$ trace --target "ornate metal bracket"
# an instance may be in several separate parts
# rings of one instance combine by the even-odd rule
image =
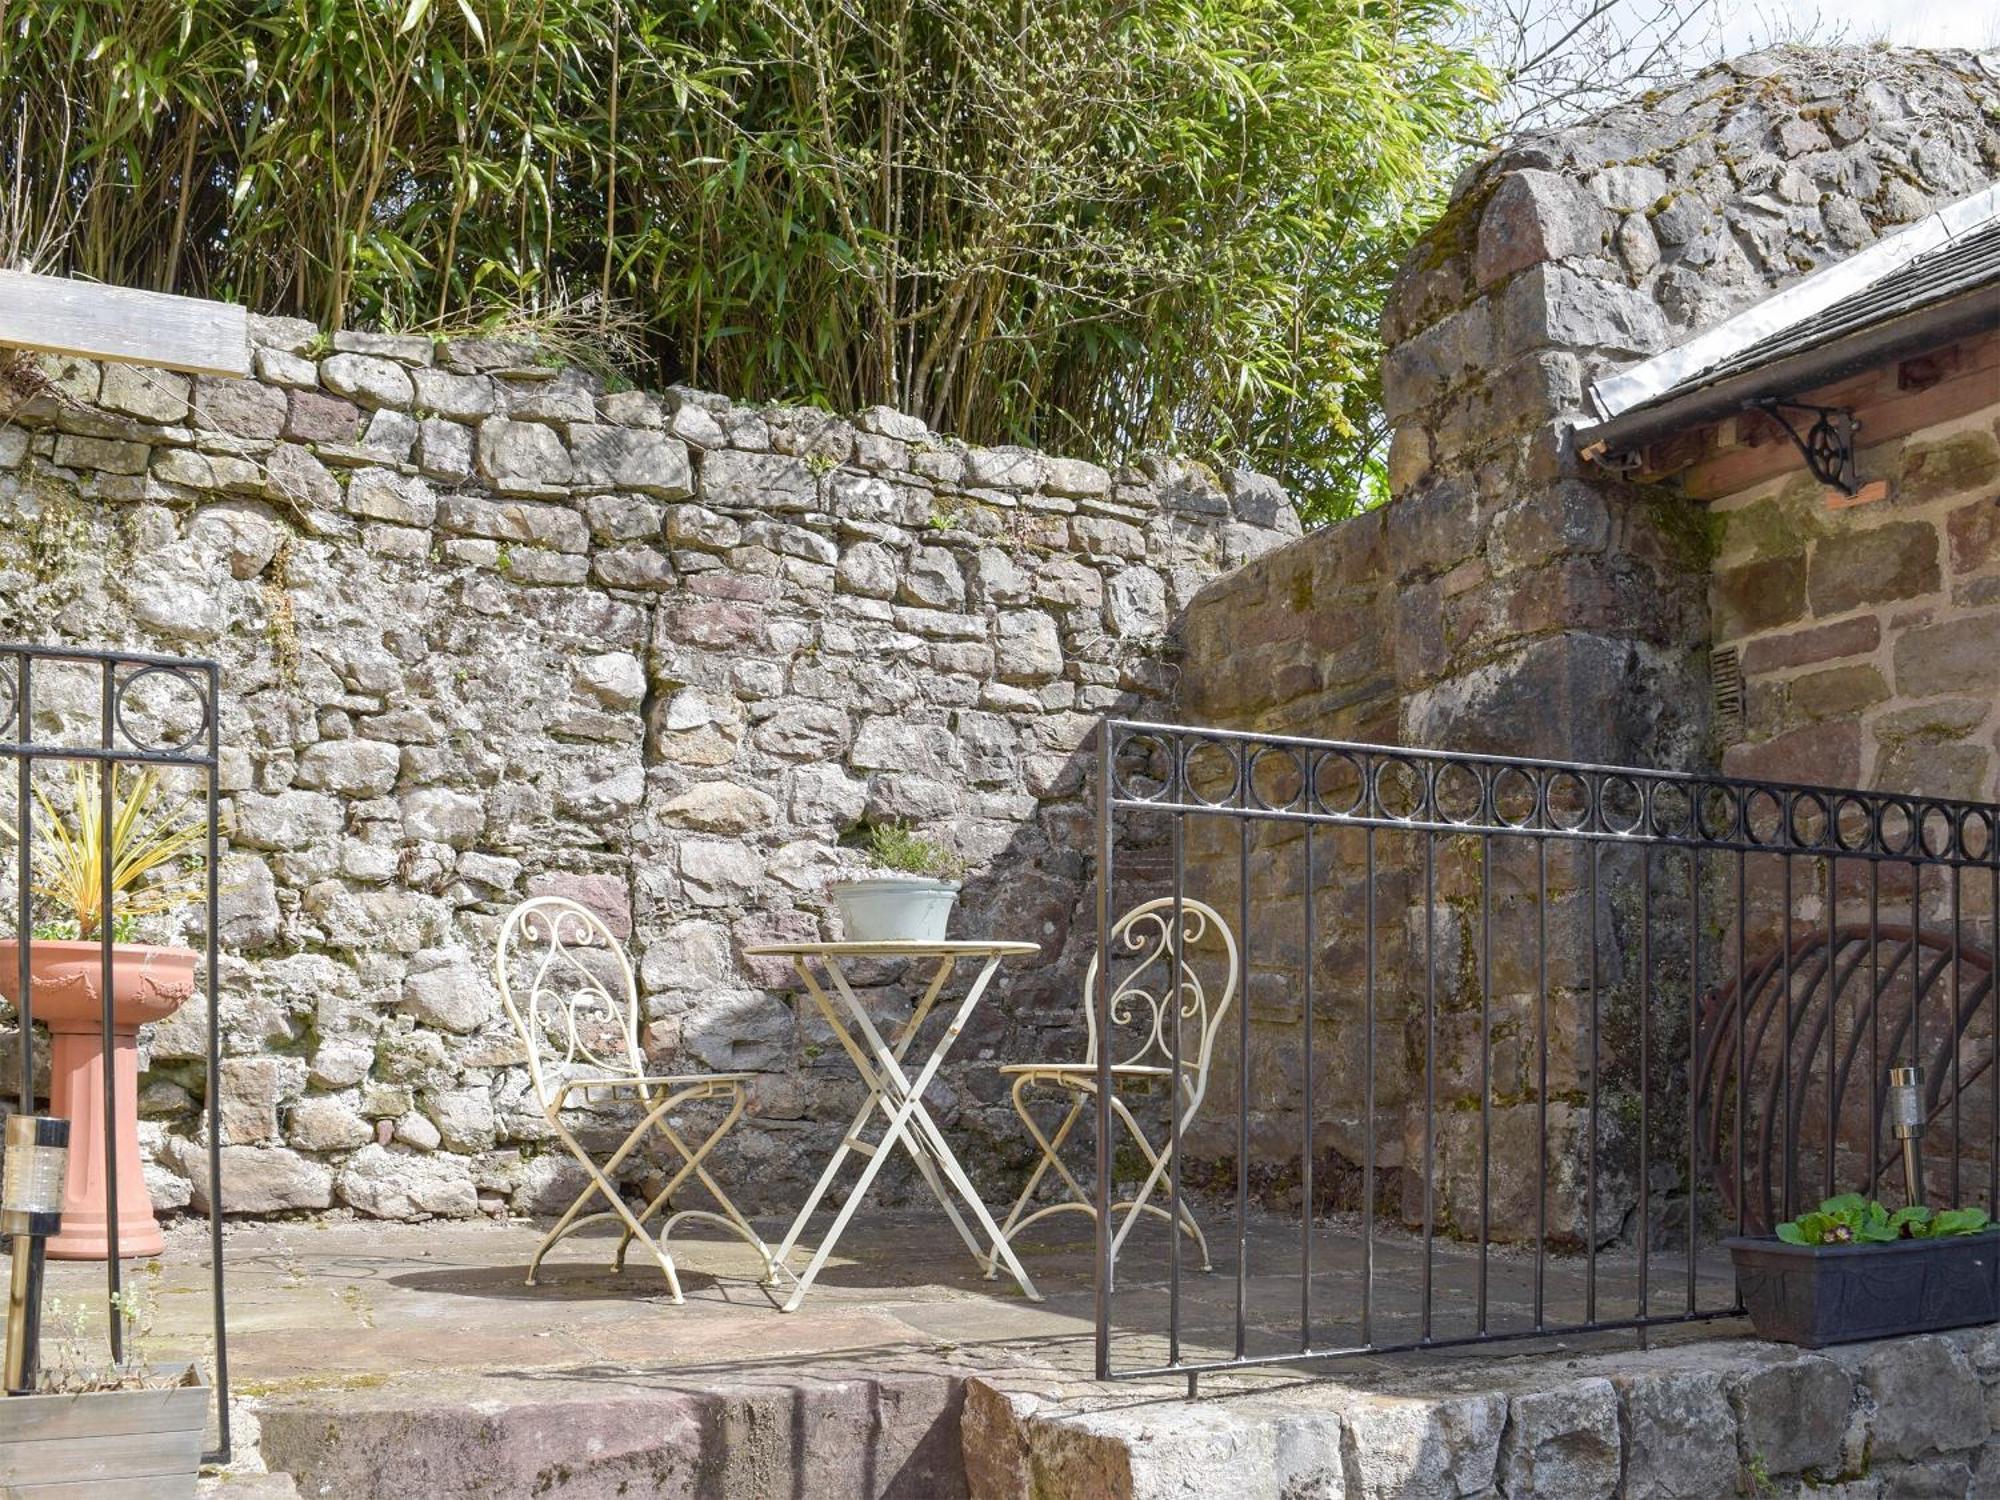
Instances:
[[[1860,486],[1856,470],[1854,436],[1860,424],[1850,411],[1766,397],[1754,402],[1755,408],[1768,416],[1784,430],[1802,454],[1810,472],[1820,483],[1837,488],[1850,497],[1856,495]],[[1811,415],[1813,421],[1803,434],[1784,413],[1788,412]]]

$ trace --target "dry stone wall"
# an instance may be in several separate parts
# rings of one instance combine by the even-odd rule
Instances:
[[[519,897],[553,891],[592,906],[636,953],[649,1059],[659,1069],[751,1071],[751,1109],[722,1168],[747,1204],[793,1203],[859,1100],[849,1064],[793,997],[788,970],[740,956],[753,942],[830,936],[823,885],[861,860],[842,840],[868,822],[908,821],[970,861],[959,930],[1040,942],[961,1042],[933,1106],[996,1183],[1026,1154],[991,1065],[1073,1049],[1089,839],[1080,752],[1103,711],[1155,700],[1172,688],[1177,614],[1208,579],[1298,534],[1291,506],[1270,480],[1160,459],[1122,470],[1020,450],[967,448],[885,408],[848,420],[805,409],[750,409],[695,391],[615,391],[509,343],[337,333],[253,318],[254,379],[212,379],[74,361],[20,368],[0,443],[0,632],[11,638],[173,650],[222,660],[226,863],[222,1094],[225,1206],[256,1215],[338,1207],[394,1218],[550,1207],[575,1185],[535,1108],[488,971],[500,915]],[[206,1201],[199,1119],[204,1031],[192,1008],[147,1035],[141,1113],[155,1198],[163,1208]],[[95,681],[51,671],[37,689],[38,735],[94,733]],[[885,1015],[908,1001],[897,973],[863,975]]]

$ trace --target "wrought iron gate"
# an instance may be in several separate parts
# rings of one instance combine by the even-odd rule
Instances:
[[[203,991],[206,1007],[206,1161],[214,1348],[213,1355],[218,1444],[203,1461],[226,1464],[231,1453],[222,1235],[218,906],[219,848],[220,669],[215,661],[130,652],[13,643],[0,646],[0,756],[13,764],[16,930],[18,940],[19,1111],[35,1112],[33,999],[30,975],[35,929],[33,908],[36,770],[46,765],[86,763],[96,766],[103,835],[98,842],[103,910],[98,924],[105,1105],[103,1145],[107,1203],[107,1340],[114,1362],[125,1358],[117,1192],[118,1161],[112,975],[116,914],[110,833],[118,771],[129,766],[193,772],[202,778],[203,844]],[[42,732],[65,719],[95,719],[93,730],[71,743],[43,740]],[[148,738],[155,729],[170,727],[174,738]],[[89,701],[94,711],[74,712]]]

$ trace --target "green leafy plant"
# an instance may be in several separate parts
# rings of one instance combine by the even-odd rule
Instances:
[[[872,861],[880,867],[889,871],[947,880],[960,878],[966,869],[964,861],[935,843],[913,832],[905,823],[875,824],[869,831],[865,846]]]
[[[44,0],[11,9],[0,35],[0,260],[122,285],[230,298],[337,326],[523,335],[558,363],[592,355],[631,325],[635,376],[705,384],[750,401],[806,400],[844,411],[883,402],[978,443],[1023,442],[1112,462],[1149,446],[1258,464],[1290,483],[1316,518],[1338,514],[1379,488],[1384,431],[1376,400],[1380,311],[1394,269],[1486,120],[1497,82],[1479,58],[1462,0],[1148,0],[743,0],[727,5],[636,5],[610,0]]]
[[[50,1296],[43,1305],[40,1364],[35,1387],[40,1392],[70,1394],[126,1390],[169,1389],[198,1381],[194,1368],[156,1363],[151,1347],[158,1301],[158,1262],[152,1262],[145,1273],[151,1280],[129,1284],[110,1301],[122,1329],[123,1362],[98,1358],[99,1348],[108,1353],[102,1327],[103,1309],[67,1302],[59,1296]]]
[[[1776,1226],[1776,1236],[1786,1243],[1816,1246],[1850,1244],[1889,1243],[1904,1239],[1932,1239],[1974,1234],[1987,1229],[1991,1221],[1985,1210],[1977,1207],[1937,1210],[1915,1205],[1893,1211],[1854,1192],[1826,1199],[1818,1209]]]
[[[38,786],[32,824],[35,850],[34,891],[48,912],[32,929],[36,938],[98,938],[106,899],[103,884],[103,852],[109,843],[113,940],[130,941],[140,918],[170,912],[201,898],[201,864],[191,858],[206,831],[190,797],[169,798],[155,769],[120,772],[114,781],[110,822],[104,823],[99,767],[90,762],[75,762],[71,767],[69,809],[63,812]],[[0,819],[0,831],[18,842],[19,830]]]

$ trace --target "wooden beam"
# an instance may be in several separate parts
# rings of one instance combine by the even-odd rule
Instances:
[[[246,310],[238,305],[16,271],[0,271],[0,344],[60,355],[75,355],[202,374],[247,375],[250,370]]]

